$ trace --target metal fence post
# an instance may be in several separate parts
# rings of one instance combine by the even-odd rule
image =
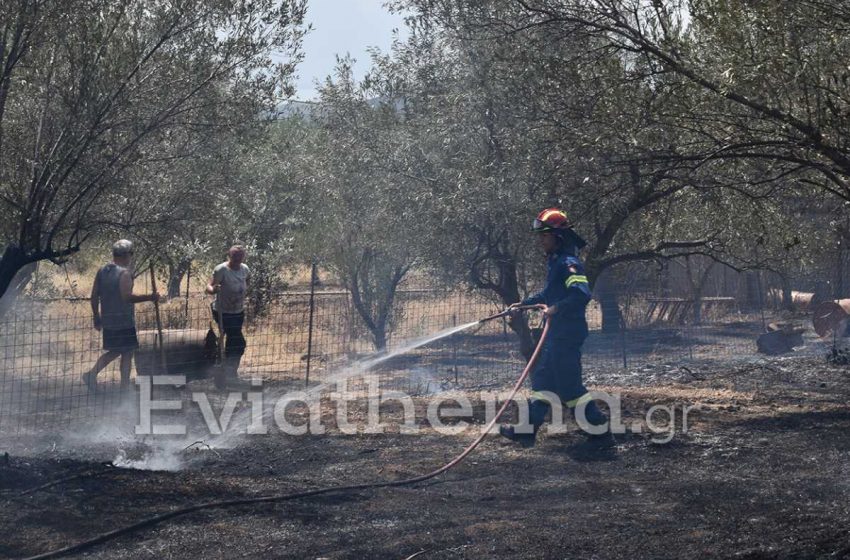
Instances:
[[[187,281],[185,301],[185,307],[184,312],[186,319],[186,328],[189,328],[189,301],[190,293],[191,271],[191,261],[187,267],[187,271],[186,273],[187,277]]]
[[[621,316],[621,327],[620,331],[621,335],[621,344],[623,364],[623,368],[626,369],[628,368],[627,350],[626,337],[626,325],[625,318]]]
[[[760,313],[762,325],[762,330],[766,333],[767,329],[765,314],[764,287],[763,287],[761,269],[756,272],[758,290],[759,296],[759,301]]]
[[[452,343],[452,360],[454,372],[454,379],[456,386],[458,382],[458,375],[457,352],[457,336],[451,337]],[[457,326],[457,314],[453,312],[452,319],[452,326],[455,327]]]
[[[308,341],[307,352],[305,382],[305,386],[309,386],[312,353],[315,306],[315,288],[317,281],[317,266],[314,260],[311,266],[310,292],[309,301]]]
[[[696,325],[687,325],[687,335],[689,355],[689,358],[692,362],[694,359],[693,347],[694,341],[695,331],[697,327]]]

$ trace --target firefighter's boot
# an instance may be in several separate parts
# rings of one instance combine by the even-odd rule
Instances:
[[[550,406],[548,402],[543,400],[532,400],[529,406],[529,414],[530,432],[526,426],[526,429],[518,433],[514,426],[508,425],[501,425],[499,431],[500,435],[512,441],[520,443],[523,448],[530,448],[534,446],[536,441],[536,435],[545,420],[546,415],[549,411]]]
[[[614,444],[614,439],[610,428],[609,419],[605,413],[601,411],[595,401],[591,400],[584,405],[584,421],[594,427],[605,427],[604,431],[595,433],[588,432],[583,430],[589,440],[597,444]],[[575,415],[580,407],[574,408]]]

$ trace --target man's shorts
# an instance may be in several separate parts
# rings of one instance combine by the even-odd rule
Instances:
[[[108,351],[127,352],[137,349],[139,346],[135,327],[123,329],[108,329],[104,328],[102,331],[103,339],[103,349]]]

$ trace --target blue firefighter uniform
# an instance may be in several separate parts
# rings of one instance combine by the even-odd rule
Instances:
[[[591,292],[582,261],[575,256],[575,248],[568,245],[563,245],[560,249],[548,257],[548,268],[546,284],[542,291],[525,299],[522,305],[544,304],[557,307],[556,313],[550,316],[549,330],[536,365],[531,374],[532,392],[529,413],[529,418],[535,433],[543,423],[551,405],[544,392],[554,393],[570,409],[585,403],[585,416],[588,422],[595,425],[602,425],[608,420],[592,400],[582,381],[581,348],[589,333],[585,315],[586,307],[591,298]]]

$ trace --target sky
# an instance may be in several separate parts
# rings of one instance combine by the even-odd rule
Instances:
[[[361,78],[368,70],[370,61],[367,48],[376,47],[385,52],[389,50],[393,37],[393,29],[398,29],[405,38],[403,15],[390,13],[383,5],[383,0],[308,0],[307,21],[312,24],[313,29],[304,40],[304,61],[298,66],[296,85],[296,99],[308,101],[316,98],[315,80],[323,81],[334,69],[337,54],[342,55],[348,53],[357,61],[354,68],[356,78]]]

